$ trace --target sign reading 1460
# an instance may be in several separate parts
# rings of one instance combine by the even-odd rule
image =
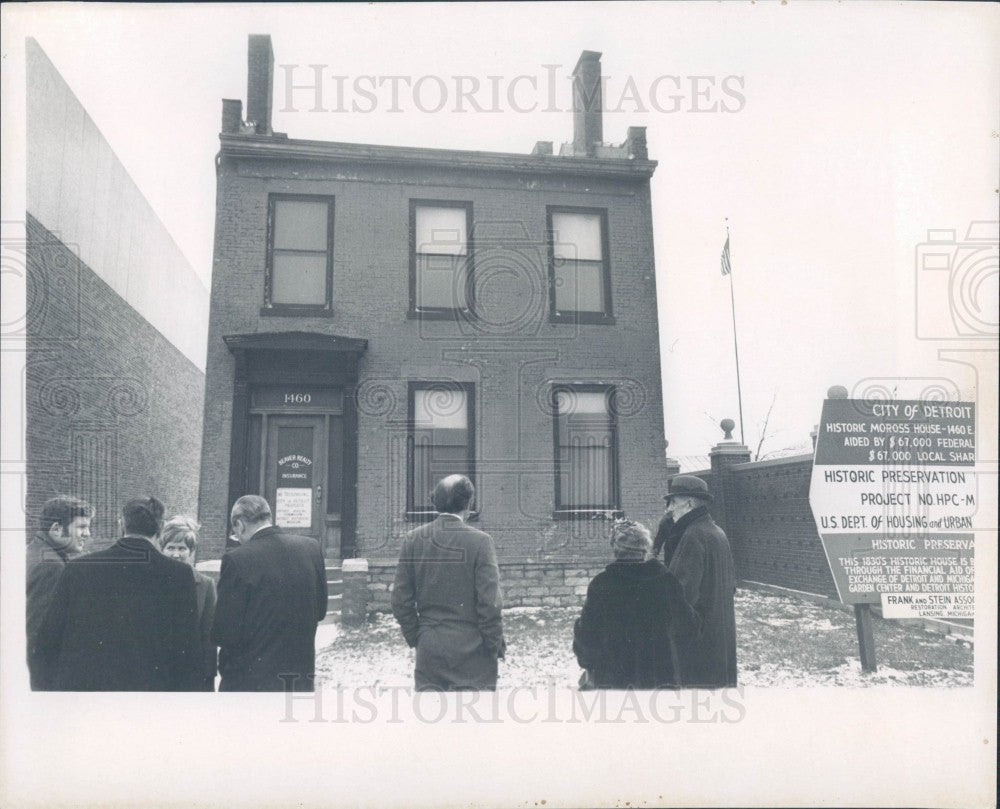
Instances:
[[[343,411],[343,389],[306,386],[289,387],[263,386],[252,390],[252,407],[272,411],[293,409],[320,410],[331,413],[338,413]]]

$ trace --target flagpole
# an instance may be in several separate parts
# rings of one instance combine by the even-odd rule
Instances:
[[[736,369],[740,431],[740,442],[745,445],[742,402],[738,348],[737,331],[735,313],[735,303],[733,283],[733,276],[731,256],[731,248],[730,250],[730,270],[728,274],[730,281],[731,303],[731,308],[733,325],[734,349]],[[726,218],[727,240],[728,245],[730,236],[729,232],[728,217]]]

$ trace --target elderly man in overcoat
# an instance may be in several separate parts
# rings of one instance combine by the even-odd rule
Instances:
[[[737,681],[735,614],[734,606],[735,572],[730,546],[726,535],[712,519],[707,504],[713,499],[704,481],[696,476],[679,475],[672,478],[666,500],[666,510],[673,523],[668,544],[673,548],[668,568],[680,582],[685,597],[695,616],[693,628],[678,627],[672,637],[676,672],[681,687],[714,689],[735,686]]]
[[[328,589],[324,557],[318,542],[314,538],[287,533],[273,524],[270,506],[264,498],[256,495],[245,495],[236,501],[231,511],[233,532],[242,545],[226,552],[222,558],[212,640],[219,648],[220,691],[260,692],[265,691],[314,691],[315,637],[318,623],[327,615]]]
[[[409,532],[404,540],[397,568],[391,607],[408,645],[416,648],[415,688],[422,691],[494,690],[498,679],[498,658],[503,658],[505,649],[502,627],[502,598],[499,585],[499,573],[492,537],[466,524],[475,492],[472,482],[463,475],[452,475],[442,479],[435,488],[432,500],[439,513],[435,520]]]

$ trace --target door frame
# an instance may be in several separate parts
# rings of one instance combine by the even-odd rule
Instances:
[[[312,332],[288,332],[225,335],[223,339],[234,358],[229,487],[229,501],[226,507],[227,518],[232,504],[243,494],[256,493],[257,484],[248,480],[250,471],[251,390],[256,386],[298,385],[309,387],[338,387],[343,389],[343,448],[340,558],[351,558],[356,554],[358,421],[355,395],[360,361],[367,348],[367,340]],[[334,555],[335,549],[327,547],[327,554]]]

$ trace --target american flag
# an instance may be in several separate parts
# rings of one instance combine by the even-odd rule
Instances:
[[[731,273],[730,254],[729,237],[728,234],[721,256],[721,271],[723,276],[729,275]]]

